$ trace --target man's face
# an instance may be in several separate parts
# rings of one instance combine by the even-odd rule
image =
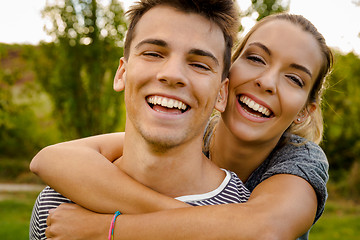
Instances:
[[[134,37],[131,44],[129,57],[126,62],[123,58],[118,73],[121,72],[119,80],[121,84],[125,84],[125,98],[127,113],[127,130],[132,128],[150,143],[167,149],[195,139],[201,141],[202,134],[208,119],[214,107],[220,88],[226,86],[221,80],[225,43],[222,31],[219,27],[200,15],[184,13],[167,6],[157,6],[145,13],[136,26]],[[121,87],[116,89],[116,78],[115,80],[115,89],[120,91]]]

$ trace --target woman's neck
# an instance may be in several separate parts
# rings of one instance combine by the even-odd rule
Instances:
[[[232,171],[236,173],[244,183],[255,169],[261,165],[266,159],[275,147],[277,143],[276,141],[260,142],[251,141],[251,142],[240,139],[233,135],[222,120],[220,120],[216,127],[210,147],[210,152],[212,161],[216,163],[219,167],[227,169]]]

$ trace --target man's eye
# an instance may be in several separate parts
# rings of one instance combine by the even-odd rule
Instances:
[[[211,69],[206,65],[197,63],[194,63],[190,64],[190,65],[203,70],[209,71]]]
[[[161,58],[162,57],[159,53],[153,52],[144,52],[143,55],[145,56],[154,57]]]

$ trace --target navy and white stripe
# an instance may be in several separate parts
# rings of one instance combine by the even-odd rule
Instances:
[[[243,203],[247,201],[250,196],[249,190],[245,187],[243,183],[234,172],[222,169],[226,172],[226,176],[221,185],[216,189],[210,192],[203,194],[182,196],[175,198],[194,206],[213,205],[225,204],[234,203]]]
[[[30,222],[29,239],[32,240],[32,239],[41,240],[46,239],[45,232],[46,226],[47,228],[46,220],[48,216],[48,211],[59,206],[60,204],[65,203],[72,203],[72,201],[66,198],[48,186],[39,194],[36,200],[35,205],[34,205]]]
[[[249,191],[235,173],[227,170],[223,170],[226,172],[226,176],[221,185],[216,189],[210,192],[203,194],[182,196],[177,198],[179,200],[194,206],[213,205],[236,203],[242,203],[247,201],[250,196],[250,192]],[[72,201],[66,198],[48,186],[41,192],[36,200],[33,210],[30,223],[29,240],[42,240],[46,239],[45,232],[46,226],[46,218],[47,220],[49,210],[57,207],[63,203],[72,203]]]

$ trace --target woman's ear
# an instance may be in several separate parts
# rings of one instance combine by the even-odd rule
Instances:
[[[306,121],[310,114],[316,110],[318,106],[316,103],[310,103],[299,112],[295,120],[294,121],[295,124],[299,124],[304,122],[305,121]]]
[[[118,68],[115,76],[114,79],[113,87],[115,91],[119,92],[124,90],[125,89],[126,77],[126,65],[127,63],[123,56],[119,62],[119,66]]]
[[[218,96],[215,105],[215,109],[219,111],[220,112],[224,112],[227,104],[228,92],[228,88],[229,80],[227,77],[226,79],[222,81]]]

